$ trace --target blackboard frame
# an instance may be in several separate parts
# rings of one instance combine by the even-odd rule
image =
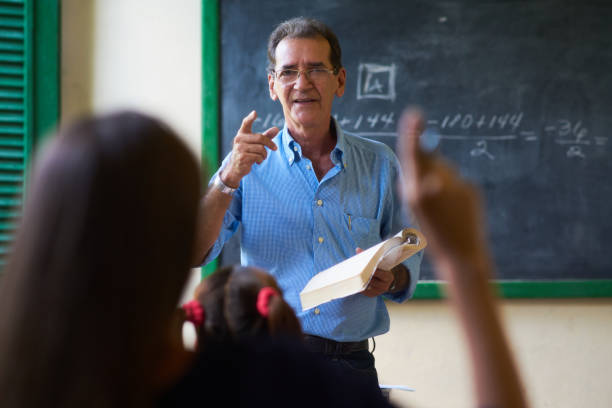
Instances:
[[[220,163],[221,150],[220,117],[221,96],[220,91],[220,55],[219,48],[221,43],[220,32],[220,9],[218,0],[203,0],[202,5],[202,150],[203,174],[211,174]],[[499,295],[504,298],[593,298],[612,297],[612,279],[597,279],[593,280],[496,280],[492,282],[497,287]],[[441,281],[423,281],[418,283],[414,299],[439,299],[445,297],[445,283]],[[202,269],[202,276],[208,276],[217,266],[218,262],[214,261]]]

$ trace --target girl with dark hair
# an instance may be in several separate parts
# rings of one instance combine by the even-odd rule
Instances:
[[[194,291],[194,299],[183,306],[188,320],[192,322],[196,328],[197,335],[201,342],[207,338],[214,337],[221,339],[228,339],[233,336],[237,337],[256,336],[291,336],[300,340],[303,335],[300,324],[293,310],[283,298],[282,291],[273,276],[260,269],[236,265],[223,267],[201,281]]]
[[[193,156],[171,129],[156,120],[135,112],[119,112],[95,118],[86,118],[61,131],[37,157],[18,236],[0,286],[0,403],[1,407],[108,407],[149,405],[153,396],[153,389],[160,380],[157,367],[169,352],[169,326],[189,271],[200,185],[198,166]]]

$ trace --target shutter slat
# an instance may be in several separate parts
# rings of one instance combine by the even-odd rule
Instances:
[[[5,174],[0,174],[0,182],[11,182],[22,183],[23,181],[23,176],[20,174],[13,174],[3,173]],[[0,218],[4,215],[0,214]]]
[[[0,102],[0,110],[22,111],[24,111],[24,107],[23,104],[15,102]]]
[[[0,233],[0,242],[5,243],[10,243],[12,240],[12,234]],[[6,245],[3,246],[6,248]]]
[[[23,88],[25,84],[23,80],[20,78],[0,77],[0,87],[16,87]]]
[[[22,30],[23,30],[24,26],[24,24],[23,19],[19,19],[7,17],[0,17],[0,27],[13,28],[18,28]]]
[[[13,126],[0,126],[0,134],[24,134],[24,130],[23,127]]]
[[[0,122],[14,122],[23,123],[24,119],[23,115],[13,114],[4,114],[0,113]]]
[[[23,67],[16,67],[0,66],[0,75],[12,75],[16,76],[23,77],[24,71]]]
[[[9,147],[23,147],[24,144],[22,139],[13,139],[15,138],[10,139],[8,138],[4,139],[0,138],[0,146]],[[0,176],[0,180],[2,180],[1,174]]]
[[[0,38],[9,39],[20,40],[24,40],[25,37],[23,32],[21,32],[13,30],[0,29]]]
[[[0,162],[0,171],[2,170],[19,171],[23,171],[24,169],[24,165],[20,163],[9,163],[11,162],[4,163]]]
[[[0,149],[0,158],[19,159],[23,159],[24,157],[23,152],[19,151],[11,150]]]
[[[7,7],[4,5],[0,5],[0,15],[9,16],[19,16],[23,17],[24,13],[23,9],[21,8]]]
[[[21,206],[21,199],[13,198],[0,198],[0,206],[3,207],[13,208],[17,206]]]
[[[0,186],[0,194],[13,195],[21,194],[23,189],[19,186]]]
[[[24,49],[24,47],[22,43],[14,42],[10,42],[0,41],[0,51],[10,51],[23,53]]]
[[[14,209],[7,210],[5,209],[0,209],[0,218],[4,219],[15,218],[19,218],[21,215],[20,211],[18,211]]]
[[[17,99],[23,98],[23,91],[14,91],[4,90],[0,90],[0,98],[4,98]]]
[[[24,62],[24,59],[22,55],[14,54],[12,54],[0,53],[0,62],[16,63],[20,63],[20,64]]]

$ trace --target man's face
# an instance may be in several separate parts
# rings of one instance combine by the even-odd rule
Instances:
[[[275,52],[276,63],[275,72],[287,69],[293,69],[302,71],[295,83],[287,85],[281,84],[280,80],[273,74],[268,75],[270,96],[274,100],[279,100],[282,106],[286,123],[292,131],[306,130],[310,128],[329,126],[329,123],[334,96],[342,96],[344,92],[346,73],[342,67],[337,74],[330,73],[313,81],[304,71],[311,68],[323,68],[333,70],[330,60],[330,44],[322,37],[315,38],[285,38],[278,45]]]

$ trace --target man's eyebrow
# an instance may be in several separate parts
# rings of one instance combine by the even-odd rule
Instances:
[[[311,62],[306,64],[307,67],[310,68],[326,67],[326,65],[322,62]],[[287,64],[280,67],[280,70],[292,69],[296,69],[300,66],[297,64]]]

